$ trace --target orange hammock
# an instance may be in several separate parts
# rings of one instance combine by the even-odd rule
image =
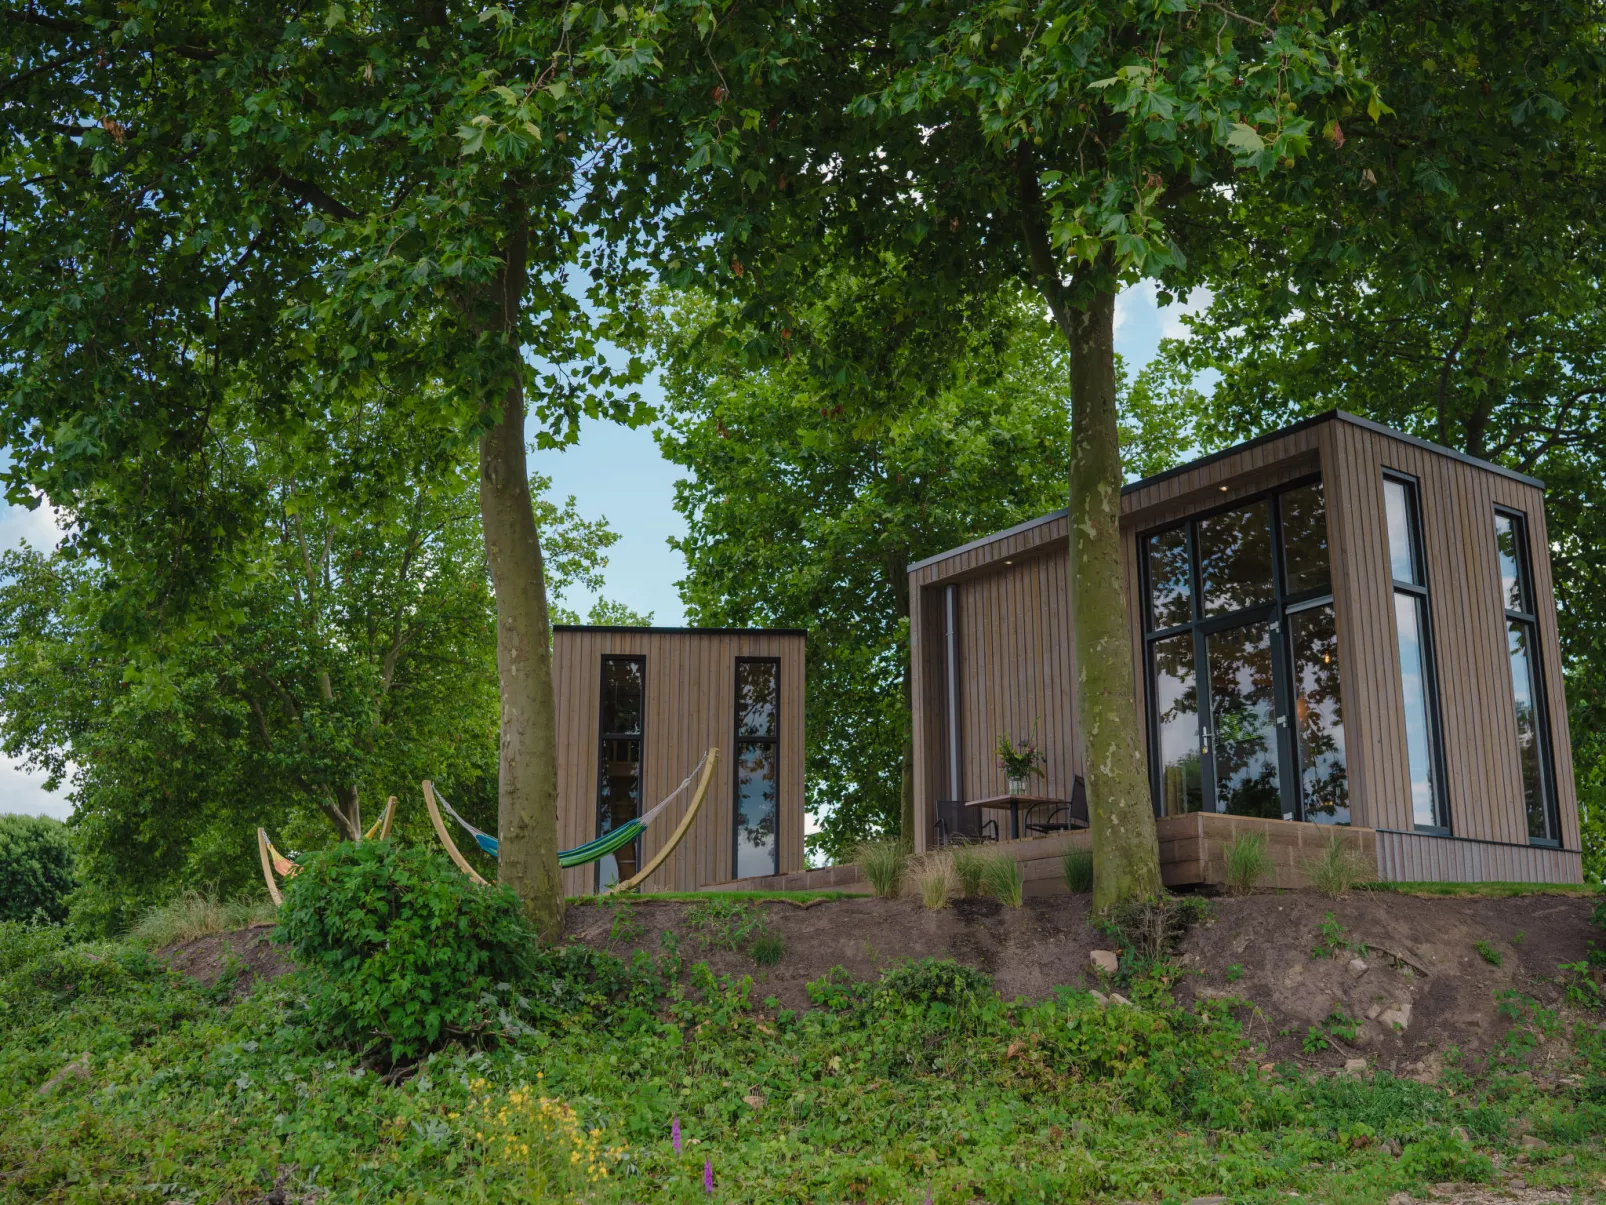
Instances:
[[[265,830],[259,827],[257,833],[260,859],[264,878],[270,898],[276,906],[282,904],[282,894],[278,884],[279,879],[288,880],[302,869],[299,862],[275,849]],[[365,840],[386,839],[389,835],[394,817],[397,798],[391,795],[379,820],[361,838]]]

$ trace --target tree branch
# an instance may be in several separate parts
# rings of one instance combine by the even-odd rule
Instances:
[[[358,217],[358,213],[340,202],[316,185],[291,176],[280,169],[274,169],[267,177],[294,197],[319,210],[342,220],[352,220]]]

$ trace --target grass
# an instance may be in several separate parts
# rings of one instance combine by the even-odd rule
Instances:
[[[861,843],[854,851],[852,860],[857,866],[863,879],[870,885],[875,895],[883,897],[895,897],[900,894],[904,877],[912,851],[909,842],[900,838],[882,838]]]
[[[1474,948],[1483,960],[1490,965],[1497,967],[1501,966],[1503,962],[1503,953],[1491,943],[1486,940],[1479,940],[1474,943]]]
[[[129,936],[132,941],[152,949],[161,949],[172,945],[242,928],[255,924],[272,923],[277,918],[277,908],[267,900],[238,899],[226,901],[220,899],[215,892],[192,891],[147,911],[131,929]]]
[[[1599,898],[1602,894],[1600,889],[1591,885],[1512,882],[1393,882],[1380,881],[1357,885],[1366,890],[1429,897],[1458,897],[1507,898],[1537,895],[1552,895],[1582,898]]]
[[[1094,859],[1091,849],[1073,849],[1065,853],[1062,859],[1062,871],[1068,890],[1074,894],[1084,894],[1092,891],[1094,884]]]
[[[803,903],[819,900],[833,901],[854,898],[855,894],[837,890],[789,891],[691,891],[685,892],[631,893],[617,897],[606,897],[595,895],[585,895],[567,898],[567,903],[572,906],[609,906],[609,900],[614,898],[625,899],[637,902],[683,902],[692,903],[735,896],[748,901],[787,901]]]
[[[950,898],[959,891],[959,878],[955,868],[953,856],[945,851],[923,854],[912,862],[908,874],[907,887],[926,909],[938,909],[946,906]]]
[[[1241,896],[1249,894],[1272,866],[1265,833],[1241,832],[1223,845],[1226,884],[1233,895]]]
[[[1362,854],[1353,849],[1339,832],[1331,832],[1327,837],[1320,854],[1304,860],[1303,867],[1312,887],[1320,893],[1333,898],[1344,897],[1350,890],[1376,879],[1375,865]]]
[[[797,1014],[752,998],[747,984],[665,958],[634,966],[604,956],[593,979],[545,985],[567,1011],[499,1040],[444,1048],[392,1083],[302,1027],[295,980],[282,980],[238,1001],[169,972],[131,942],[72,946],[61,932],[0,924],[0,1201],[177,1200],[521,1200],[743,1205],[783,1201],[921,1202],[1180,1201],[1213,1194],[1251,1202],[1314,1200],[1330,1205],[1377,1205],[1440,1180],[1494,1184],[1496,1155],[1509,1167],[1525,1132],[1549,1142],[1521,1171],[1533,1186],[1583,1201],[1606,1172],[1606,1105],[1591,1088],[1606,1072],[1606,1050],[1589,1022],[1576,1029],[1578,1086],[1534,1081],[1515,1042],[1509,1069],[1449,1067],[1439,1088],[1379,1073],[1335,1078],[1289,1064],[1257,1072],[1264,1056],[1223,1001],[1178,1006],[1160,975],[1133,984],[1134,1008],[1101,1009],[1085,991],[1066,989],[1041,1002],[1003,1000],[983,975],[948,963],[901,964],[868,984],[832,977],[812,985],[815,1009]],[[87,1052],[92,1075],[41,1097],[38,1087]],[[1526,1033],[1556,1024],[1527,1010],[1512,1022]],[[711,1198],[702,1187],[706,1159],[717,1187]],[[677,1118],[684,1146],[675,1152],[670,1127]]]

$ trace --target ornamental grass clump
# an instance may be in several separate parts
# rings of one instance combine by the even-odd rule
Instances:
[[[961,896],[965,898],[978,898],[984,895],[984,887],[989,853],[979,845],[961,844],[953,847],[951,853],[953,865]]]
[[[1093,854],[1090,849],[1071,849],[1062,858],[1062,868],[1066,884],[1070,892],[1077,894],[1084,894],[1092,891],[1094,883],[1094,863]]]
[[[272,921],[278,910],[267,900],[240,899],[224,901],[214,892],[189,891],[146,912],[129,932],[130,940],[154,949]]]
[[[1272,865],[1264,833],[1242,832],[1223,845],[1226,884],[1233,895],[1240,896],[1249,894]]]
[[[900,893],[911,852],[910,843],[900,838],[882,838],[863,842],[855,850],[853,860],[865,881],[869,883],[875,895],[883,897],[895,897]]]
[[[1335,898],[1343,896],[1358,885],[1376,880],[1376,868],[1364,856],[1352,848],[1340,833],[1334,831],[1328,835],[1321,853],[1304,861],[1304,869],[1311,886],[1321,894]]]
[[[987,894],[1007,906],[1017,908],[1022,906],[1024,891],[1024,874],[1013,855],[1005,851],[996,851],[987,856],[984,873],[984,886]]]
[[[924,908],[933,909],[945,907],[950,899],[959,889],[959,880],[952,855],[946,852],[932,852],[912,860],[908,875],[908,887],[911,893],[919,899]]]

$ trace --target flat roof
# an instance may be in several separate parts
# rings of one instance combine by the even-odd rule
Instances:
[[[1343,421],[1438,454],[1540,489],[1545,488],[1542,480],[1469,455],[1335,408],[1123,486],[1123,496],[1255,447],[1326,422]],[[1004,538],[1024,532],[1067,516],[1068,509],[1061,509],[1051,513],[984,536],[913,563],[907,568],[910,572]]]
[[[807,629],[795,628],[672,627],[666,626],[605,625],[559,624],[551,626],[554,632],[600,632],[654,634],[716,635],[797,636],[807,636]]]

